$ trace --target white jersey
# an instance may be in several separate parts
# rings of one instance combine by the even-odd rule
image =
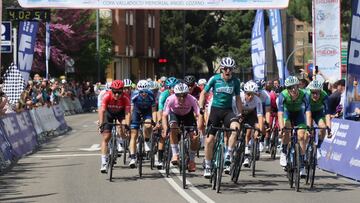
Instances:
[[[245,115],[251,112],[256,111],[256,113],[258,116],[262,116],[263,114],[263,108],[262,103],[259,97],[255,95],[253,97],[251,101],[246,101],[245,98],[245,93],[241,91],[240,95],[243,106],[243,112]],[[237,98],[233,97],[232,107],[235,114],[237,114],[239,113],[236,106],[236,99]]]
[[[271,104],[271,101],[269,93],[265,90],[259,90],[259,97],[263,105],[268,106],[272,105]]]

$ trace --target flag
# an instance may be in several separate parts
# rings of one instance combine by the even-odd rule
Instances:
[[[22,92],[24,91],[25,85],[25,81],[21,73],[18,68],[14,65],[13,65],[9,67],[5,73],[4,78],[4,83],[3,90],[6,95],[8,98],[10,104],[16,104],[18,101]]]
[[[254,80],[261,80],[265,79],[265,36],[264,21],[264,17],[263,10],[257,10],[257,11],[253,28],[252,32],[251,47],[252,54],[251,55],[252,59],[253,71]]]

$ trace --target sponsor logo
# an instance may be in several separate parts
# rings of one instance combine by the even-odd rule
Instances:
[[[220,87],[216,89],[216,92],[219,93],[223,93],[232,94],[234,89],[233,87]]]
[[[333,56],[339,54],[339,52],[337,48],[333,46],[321,46],[323,47],[319,47],[316,51],[316,54],[319,56]]]

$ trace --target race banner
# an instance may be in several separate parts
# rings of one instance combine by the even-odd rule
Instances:
[[[36,138],[36,134],[29,112],[26,111],[18,114],[16,113],[6,114],[6,117],[1,118],[1,122],[0,122],[5,134],[7,137],[17,157],[20,157],[29,153],[33,151],[37,144]]]
[[[64,111],[61,107],[60,105],[55,105],[51,108],[53,108],[54,114],[56,118],[59,122],[60,123],[59,130],[62,131],[67,130],[69,128],[65,120],[64,115]]]
[[[325,138],[325,139],[320,150],[320,157],[318,160],[318,164],[319,168],[357,180],[360,180],[360,137],[358,132],[360,131],[360,126],[358,122],[341,119],[332,119],[332,138]]]
[[[49,67],[50,51],[50,23],[48,22],[46,22],[46,29],[45,46],[45,50],[46,66],[46,79],[50,79],[48,78],[49,74]]]
[[[32,66],[34,54],[34,50],[36,39],[36,35],[38,31],[38,22],[36,21],[20,21],[19,26],[19,31],[18,52],[18,66],[25,81],[26,83],[28,80],[29,76]]]
[[[349,45],[348,54],[347,77],[346,93],[345,112],[345,119],[356,119],[360,113],[359,109],[360,107],[360,91],[358,83],[360,80],[360,54],[359,56],[360,50],[360,0],[352,0],[352,21],[351,28]]]
[[[314,56],[314,64],[319,67],[319,69],[326,78],[332,83],[336,82],[337,80],[341,79],[341,42],[340,19],[340,0],[333,0],[329,1],[319,0],[313,0],[313,28],[314,38],[313,42]]]
[[[287,8],[290,0],[219,0],[99,0],[30,0],[18,0],[19,4],[23,7],[28,8],[91,8],[95,9],[97,8],[120,9],[144,9],[148,10],[150,9],[173,10],[239,10],[260,9],[264,9]]]
[[[264,18],[264,11],[262,10],[257,10],[257,11],[253,28],[252,33],[251,46],[251,50],[252,54],[251,54],[253,69],[253,79],[256,80],[264,80],[265,78],[265,39]]]
[[[285,78],[289,75],[287,67],[285,67],[284,63],[284,59],[282,35],[282,25],[281,14],[279,9],[269,9],[268,12],[272,37],[276,58],[278,70],[279,79],[282,85],[284,82]]]
[[[10,163],[14,158],[14,154],[12,152],[12,148],[10,143],[7,138],[3,129],[0,124],[0,156],[2,153],[4,161],[10,164]],[[1,163],[1,159],[0,161]]]

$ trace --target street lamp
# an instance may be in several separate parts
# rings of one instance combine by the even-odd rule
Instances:
[[[294,54],[295,52],[301,49],[308,48],[312,48],[312,45],[302,45],[304,46],[300,46],[294,49],[287,58],[285,65],[286,70],[288,67],[288,63],[290,59]],[[304,64],[304,61],[303,62]]]

